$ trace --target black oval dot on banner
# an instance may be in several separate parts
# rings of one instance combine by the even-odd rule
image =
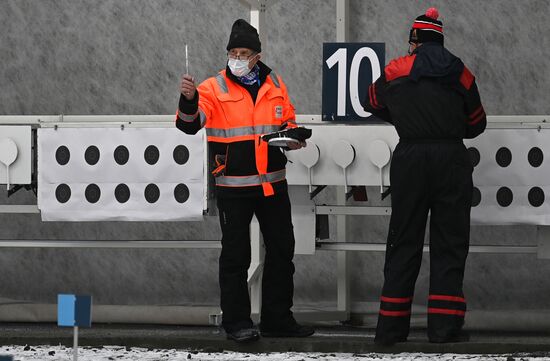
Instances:
[[[539,167],[543,162],[544,155],[541,149],[537,147],[532,147],[534,148],[531,148],[528,154],[528,160],[530,165],[534,167]]]
[[[472,197],[472,207],[475,207],[479,205],[481,201],[481,194],[480,190],[476,187],[473,188]]]
[[[544,203],[545,197],[544,190],[539,187],[534,187],[529,190],[528,195],[528,199],[530,204],[534,207],[539,207]]]
[[[114,154],[114,158],[117,164],[122,165],[126,164],[128,162],[129,158],[129,152],[126,146],[120,145],[115,149]]]
[[[145,199],[150,203],[154,203],[159,199],[160,195],[160,191],[157,185],[153,184],[148,184],[145,189],[144,196],[145,194]]]
[[[512,155],[511,151],[507,148],[506,147],[502,147],[497,151],[496,156],[496,161],[500,167],[505,167],[509,166],[512,160]]]
[[[99,201],[101,194],[101,192],[99,186],[95,184],[91,184],[86,187],[85,192],[85,196],[88,202],[91,203],[95,203]]]
[[[180,165],[184,164],[188,161],[189,157],[189,151],[187,147],[183,145],[180,145],[176,146],[173,152],[173,157],[176,163]]]
[[[98,163],[100,157],[100,153],[99,149],[95,146],[90,146],[86,149],[85,154],[85,158],[86,162],[90,165],[94,165]]]
[[[120,203],[124,203],[128,201],[130,197],[130,191],[129,187],[125,184],[119,184],[115,189],[115,196],[116,200]]]
[[[470,160],[473,167],[475,167],[479,164],[480,160],[480,153],[477,148],[473,147],[468,148],[468,150],[470,158]]]
[[[503,207],[507,207],[512,203],[513,199],[513,194],[511,190],[507,187],[501,187],[497,192],[497,196],[496,196],[498,204]]]
[[[65,165],[69,162],[70,158],[70,153],[69,149],[65,146],[61,146],[57,148],[55,156],[57,161],[59,165]]]
[[[56,191],[55,192],[56,198],[59,203],[65,203],[70,199],[71,195],[71,191],[70,187],[66,184],[61,184],[56,187]]]
[[[149,145],[145,150],[144,155],[145,160],[148,164],[153,165],[157,163],[159,159],[160,155],[160,153],[157,147],[153,145]]]
[[[176,186],[174,190],[174,196],[177,202],[180,203],[184,203],[188,200],[189,196],[189,189],[185,184],[181,183]]]

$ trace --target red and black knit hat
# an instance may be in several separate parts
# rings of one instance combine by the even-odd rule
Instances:
[[[441,21],[437,20],[439,16],[439,11],[433,7],[427,10],[425,14],[418,16],[414,22],[409,36],[409,42],[415,43],[436,42],[442,45],[444,44],[443,25]]]

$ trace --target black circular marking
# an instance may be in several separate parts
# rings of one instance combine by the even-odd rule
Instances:
[[[184,164],[188,161],[189,157],[189,151],[187,147],[183,145],[180,145],[176,146],[173,152],[173,157],[176,163],[180,165]]]
[[[472,197],[472,207],[475,207],[479,205],[481,201],[481,193],[479,189],[480,188],[475,187],[473,188]]]
[[[122,165],[126,164],[128,162],[129,158],[129,152],[126,146],[120,145],[115,149],[114,154],[114,158],[117,164]]]
[[[70,199],[71,195],[71,191],[70,187],[66,184],[61,184],[56,187],[56,191],[55,192],[56,198],[59,203],[65,203]]]
[[[539,207],[544,203],[545,197],[544,190],[539,187],[534,187],[529,190],[528,195],[528,199],[530,204],[534,207]]]
[[[473,147],[468,148],[468,150],[470,158],[470,160],[473,167],[475,167],[479,164],[480,160],[480,153],[477,148]]]
[[[534,167],[539,167],[543,162],[544,157],[543,153],[541,149],[537,147],[532,147],[534,148],[531,148],[528,154],[528,160],[530,165]]]
[[[95,184],[91,184],[86,187],[85,192],[85,196],[88,202],[91,203],[95,203],[99,201],[101,194],[101,192],[99,186]]]
[[[153,184],[148,184],[145,189],[144,196],[145,194],[145,199],[150,203],[154,203],[159,199],[160,195],[160,191],[157,185]]]
[[[190,193],[189,194],[189,189],[185,184],[181,183],[175,187],[174,192],[174,196],[177,202],[180,203],[184,203],[188,200]]]
[[[513,199],[513,194],[511,190],[507,187],[501,187],[497,192],[496,198],[499,205],[503,207],[507,207],[512,203]]]
[[[115,196],[116,200],[120,203],[124,203],[128,201],[130,197],[130,191],[129,187],[125,184],[119,184],[115,189]]]
[[[157,147],[153,145],[149,145],[145,150],[144,155],[145,160],[148,164],[153,165],[157,163],[159,159],[160,155],[160,153]]]
[[[90,165],[94,165],[98,163],[100,157],[100,153],[99,149],[95,146],[90,146],[86,149],[85,154],[85,158],[86,162]]]
[[[496,161],[500,167],[505,167],[509,166],[512,160],[512,155],[511,151],[507,148],[506,147],[502,147],[497,151],[496,156]]]
[[[70,158],[70,153],[69,149],[65,146],[61,146],[57,148],[55,156],[57,161],[59,165],[65,165],[69,162]]]

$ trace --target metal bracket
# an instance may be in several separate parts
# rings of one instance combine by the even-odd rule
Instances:
[[[311,200],[317,195],[324,189],[328,186],[324,185],[320,185],[322,186],[317,186],[310,194],[310,200]]]
[[[381,200],[384,200],[387,196],[391,194],[391,186],[389,186],[381,195]]]

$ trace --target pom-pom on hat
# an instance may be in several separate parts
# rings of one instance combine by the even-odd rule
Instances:
[[[252,50],[256,52],[261,52],[261,44],[257,30],[251,25],[243,19],[239,19],[234,22],[226,49],[229,51],[234,48],[247,48]]]
[[[442,45],[444,44],[443,26],[442,22],[438,20],[439,16],[439,11],[433,7],[427,10],[424,14],[417,17],[414,22],[409,36],[409,42],[415,43],[436,42]]]

